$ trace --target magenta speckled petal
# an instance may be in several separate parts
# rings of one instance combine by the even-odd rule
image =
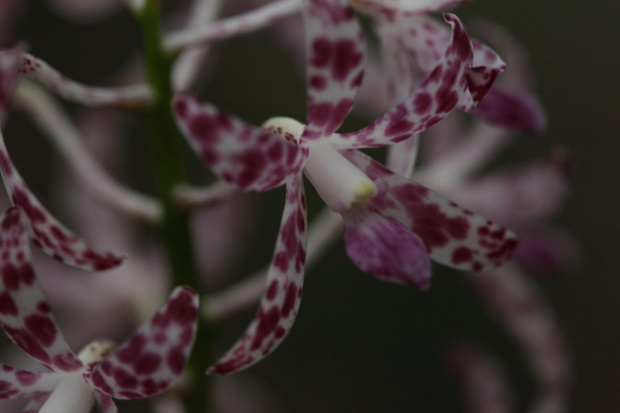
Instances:
[[[241,338],[237,342],[216,364],[209,369],[207,373],[229,374],[248,367],[270,354],[283,340],[291,328],[296,317],[301,300],[306,251],[306,206],[301,175],[289,178],[287,182],[287,195],[279,235],[267,279],[267,290],[261,301],[257,315]]]
[[[370,202],[370,206],[382,215],[396,219],[418,235],[424,242],[433,260],[445,265],[462,270],[482,271],[503,264],[511,257],[517,244],[515,234],[479,215],[460,207],[432,190],[397,175],[359,151],[343,151],[343,155],[367,174],[376,184],[379,192]]]
[[[29,244],[27,217],[19,208],[9,208],[0,215],[0,253],[2,260],[0,271],[2,278],[0,285],[0,323],[8,336],[16,345],[33,358],[54,371],[75,371],[82,368],[82,364],[70,349],[51,313],[50,307],[36,279],[32,263],[32,256]]]
[[[428,288],[431,275],[431,265],[429,256],[423,241],[401,223],[391,218],[385,217],[369,209],[351,210],[343,214],[345,229],[344,239],[348,256],[355,265],[363,271],[383,280],[403,284],[412,285],[423,288]]]
[[[212,105],[200,103],[190,95],[178,94],[174,101],[174,112],[178,125],[192,148],[222,179],[245,190],[254,191],[265,191],[283,184],[287,176],[299,174],[308,155],[308,150],[274,136],[259,128],[249,125],[233,116],[220,111]]]
[[[32,397],[42,393],[51,392],[56,386],[62,377],[55,372],[33,372],[16,369],[6,365],[0,364],[0,399],[12,399]]]
[[[6,50],[0,52],[0,123],[4,122],[12,98],[14,89],[17,82],[18,74],[21,63],[21,57],[23,52],[18,48]]]
[[[120,413],[112,398],[104,394],[95,391],[94,393],[101,413]]]
[[[364,75],[363,69],[366,52],[365,39],[352,9],[345,0],[309,0],[304,2],[304,17],[306,34],[307,74],[307,125],[301,138],[302,143],[317,142],[328,137],[337,130],[347,116],[353,105]]]
[[[537,98],[532,94],[520,91],[507,89],[500,86],[494,86],[489,91],[481,102],[474,110],[472,114],[485,121],[494,124],[510,129],[533,133],[538,133],[543,131],[546,126],[546,118],[541,104]]]
[[[84,374],[84,380],[97,392],[119,399],[134,399],[147,397],[163,392],[180,376],[184,369],[194,342],[197,328],[198,306],[199,296],[192,288],[182,286],[175,289],[164,307],[158,311],[150,321],[142,325],[136,334],[121,346],[107,359],[93,368],[92,372]]]
[[[468,76],[473,58],[473,51],[471,41],[467,32],[461,21],[455,15],[445,14],[445,20],[452,25],[452,40],[442,60],[420,87],[405,100],[366,128],[356,132],[339,135],[335,134],[330,137],[330,142],[342,148],[370,147],[384,146],[405,140],[435,124],[446,116],[460,104],[471,101],[471,97]]]
[[[470,0],[350,0],[353,6],[361,12],[366,13],[374,17],[382,17],[391,21],[398,15],[405,17],[409,17],[447,9]]]
[[[28,187],[16,169],[8,153],[2,134],[0,132],[0,166],[5,186],[10,196],[12,204],[23,209],[30,222],[29,228],[35,244],[40,247],[42,251],[65,264],[89,271],[95,271],[111,269],[121,264],[125,257],[105,251],[101,251],[91,247],[67,229],[44,208]]]

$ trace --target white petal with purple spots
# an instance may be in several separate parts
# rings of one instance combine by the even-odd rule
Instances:
[[[174,114],[180,128],[191,147],[222,179],[245,190],[254,191],[265,191],[283,184],[287,176],[294,175],[300,171],[308,154],[308,150],[271,135],[266,131],[248,124],[230,115],[220,111],[212,105],[201,103],[190,95],[178,94],[174,101]]]
[[[14,343],[30,356],[52,370],[72,372],[82,368],[82,364],[69,347],[51,313],[50,307],[36,279],[32,263],[32,258],[27,231],[27,217],[17,208],[9,208],[0,215],[0,254],[2,261],[0,268],[1,277],[0,288],[0,323],[8,336]]]
[[[84,378],[95,391],[119,399],[132,399],[148,397],[162,392],[168,388],[182,373],[188,360],[189,354],[194,342],[197,328],[198,294],[189,287],[179,287],[174,290],[165,306],[157,312],[151,320],[142,326],[132,338],[122,345],[107,359],[93,368],[92,372],[84,374]]]
[[[32,372],[16,369],[6,365],[0,364],[0,399],[11,399],[31,397],[44,393],[52,391],[56,386],[62,377],[55,372]]]
[[[261,301],[257,315],[241,338],[237,342],[217,363],[208,370],[209,373],[230,374],[253,365],[271,353],[283,340],[291,328],[296,317],[301,300],[306,250],[306,205],[301,174],[287,180],[287,196],[277,243],[267,278],[267,290]]]

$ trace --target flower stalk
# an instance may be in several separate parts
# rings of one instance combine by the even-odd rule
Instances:
[[[161,45],[160,0],[149,0],[137,17],[142,37],[144,58],[149,84],[155,94],[154,103],[144,111],[144,122],[151,159],[157,194],[164,211],[160,229],[163,246],[166,251],[173,285],[191,285],[203,294],[203,286],[198,276],[189,224],[189,213],[178,207],[173,196],[174,188],[186,181],[183,142],[172,116],[170,104],[173,95],[171,74],[175,56],[164,51]],[[187,412],[206,412],[208,403],[206,369],[208,365],[208,346],[211,336],[204,322],[199,327],[195,347],[188,364],[188,372],[191,378],[192,390],[184,401]]]

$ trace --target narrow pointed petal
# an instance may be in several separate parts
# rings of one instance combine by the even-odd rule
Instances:
[[[287,181],[287,196],[276,247],[267,278],[267,290],[261,301],[257,315],[241,338],[235,344],[218,362],[209,369],[207,373],[230,374],[246,368],[258,362],[275,350],[289,332],[297,315],[301,299],[306,252],[306,205],[301,174]]]
[[[101,251],[91,247],[67,229],[54,217],[46,210],[30,190],[15,167],[8,153],[2,134],[0,132],[0,166],[4,183],[13,205],[20,207],[28,217],[30,223],[29,227],[33,242],[47,254],[68,265],[88,271],[111,269],[121,264],[124,257],[105,251]]]
[[[50,307],[37,281],[32,264],[32,257],[27,230],[28,223],[24,213],[19,208],[9,208],[0,215],[0,254],[3,258],[0,269],[2,280],[0,284],[0,323],[8,336],[14,343],[30,356],[52,370],[73,372],[82,368],[82,364],[70,349],[51,313]]]
[[[540,133],[546,128],[546,118],[540,101],[532,94],[516,90],[507,89],[500,86],[493,86],[489,91],[481,102],[474,110],[472,114],[489,123],[501,126],[509,129],[533,133]]]
[[[13,49],[5,50],[0,52],[0,124],[4,121],[9,108],[13,93],[19,74],[19,69],[21,65],[21,57],[23,52],[18,47]]]
[[[83,104],[87,106],[120,108],[141,107],[148,105],[153,99],[153,93],[147,85],[136,85],[120,88],[111,88],[87,86],[69,79],[45,62],[29,54],[24,53],[20,73],[32,78],[41,83],[58,95],[70,101]]]
[[[376,18],[380,17],[391,21],[398,15],[409,17],[447,9],[470,0],[350,0],[353,6],[361,12]]]
[[[361,169],[377,186],[379,194],[370,200],[370,206],[382,215],[396,219],[418,235],[424,241],[432,260],[460,270],[482,271],[503,264],[511,257],[517,244],[516,237],[513,233],[481,216],[461,207],[428,188],[399,176],[372,159],[358,151],[343,151],[343,155]]]
[[[224,180],[242,189],[250,191],[265,191],[283,184],[288,176],[297,175],[301,170],[308,155],[308,150],[274,136],[264,130],[245,123],[233,116],[220,111],[212,105],[201,103],[188,94],[177,94],[174,100],[174,114],[180,129],[195,153],[205,162]]]
[[[0,363],[0,399],[12,399],[32,397],[43,392],[51,392],[56,386],[62,377],[55,372],[32,372],[23,370],[19,370]]]
[[[330,142],[342,148],[369,147],[384,146],[405,140],[435,124],[446,116],[462,102],[472,102],[468,78],[468,74],[473,60],[473,48],[469,36],[462,23],[455,15],[445,14],[445,19],[452,27],[452,40],[441,61],[419,88],[404,101],[396,106],[369,126],[359,131],[340,135],[335,134],[330,137]]]
[[[104,394],[95,391],[95,397],[97,401],[101,413],[120,413],[112,398]]]
[[[348,256],[355,265],[363,271],[371,274],[382,280],[424,288],[428,288],[431,275],[431,265],[428,253],[423,241],[416,235],[399,222],[391,218],[385,217],[369,209],[360,211],[352,210],[343,213],[345,225],[344,239]]]
[[[461,344],[452,348],[448,355],[450,364],[462,387],[468,406],[468,411],[479,413],[510,413],[515,411],[514,395],[509,384],[504,370],[497,360],[485,352],[471,345]]]
[[[366,52],[365,39],[352,9],[346,0],[309,0],[304,2],[304,18],[306,34],[307,78],[307,125],[301,139],[302,143],[314,143],[328,137],[338,129],[350,111],[362,82],[364,73],[363,69]]]
[[[198,294],[189,287],[179,287],[174,290],[165,306],[157,312],[151,320],[142,326],[134,336],[122,345],[107,359],[93,368],[92,372],[84,374],[84,380],[97,392],[119,399],[134,399],[147,397],[163,392],[180,376],[184,369],[194,342],[197,329],[198,305]]]

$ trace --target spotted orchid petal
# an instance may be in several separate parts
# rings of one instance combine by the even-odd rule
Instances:
[[[391,218],[385,217],[369,209],[350,210],[343,214],[345,229],[344,239],[348,255],[358,268],[383,280],[403,284],[413,285],[422,288],[428,288],[431,274],[431,265],[428,253],[423,241],[416,235],[399,222]]]
[[[55,372],[33,372],[16,369],[6,365],[0,364],[0,399],[12,399],[32,397],[42,393],[51,392],[56,386],[62,377]]]
[[[422,239],[433,260],[445,265],[462,270],[482,271],[502,264],[510,258],[517,244],[516,237],[513,233],[481,216],[461,207],[428,188],[399,176],[372,159],[358,151],[343,151],[343,155],[361,169],[377,186],[379,194],[370,200],[370,206],[382,215],[392,218],[402,223]]]
[[[101,413],[120,413],[112,398],[104,394],[95,391],[95,398],[99,406]]]
[[[299,174],[308,155],[308,150],[271,135],[267,131],[252,126],[229,114],[220,111],[212,105],[201,103],[188,94],[177,94],[174,100],[174,112],[177,123],[193,150],[224,180],[242,189],[252,191],[265,191],[283,184],[288,176]]]
[[[469,36],[461,21],[455,15],[445,14],[444,18],[453,27],[452,40],[442,60],[434,69],[428,78],[404,101],[396,106],[369,126],[359,131],[340,135],[335,134],[330,137],[330,142],[342,148],[371,147],[384,146],[405,140],[435,124],[449,114],[462,101],[472,101],[468,79],[468,74],[473,58],[473,50]]]
[[[283,340],[291,328],[296,317],[301,300],[306,253],[306,205],[301,173],[297,176],[289,178],[287,182],[287,195],[278,238],[273,258],[267,275],[267,290],[261,301],[257,315],[241,338],[235,344],[218,362],[209,369],[207,373],[230,374],[253,365],[271,353]]]
[[[42,251],[65,264],[89,271],[96,271],[110,269],[121,264],[124,257],[105,251],[101,251],[91,247],[67,229],[46,210],[30,190],[15,167],[8,153],[2,134],[0,132],[0,167],[5,186],[10,196],[12,204],[23,209],[30,222],[29,229],[34,242]]]
[[[315,143],[328,137],[338,129],[352,108],[364,75],[363,67],[366,53],[365,39],[352,9],[345,0],[309,0],[304,2],[304,19],[306,27],[307,83],[308,94],[307,103],[307,125],[301,138],[301,144]]]
[[[384,18],[391,21],[397,16],[410,17],[437,11],[444,10],[468,1],[469,0],[350,0],[353,6],[361,12],[376,17]]]
[[[50,307],[36,279],[32,263],[32,256],[29,243],[27,218],[21,210],[13,207],[6,210],[0,215],[0,252],[2,256],[0,292],[0,323],[11,340],[27,354],[47,367],[55,371],[73,372],[82,368],[82,364],[77,357],[70,349],[51,313]]]
[[[133,399],[151,396],[163,392],[180,376],[184,369],[194,342],[197,329],[198,305],[198,294],[189,287],[179,287],[174,290],[165,306],[157,312],[151,320],[140,327],[137,333],[100,364],[96,365],[91,372],[84,374],[84,380],[97,392],[119,399]]]
[[[562,206],[569,192],[569,187],[567,177],[568,159],[566,153],[561,150],[556,152],[546,161],[513,168],[493,174],[475,181],[460,189],[450,190],[451,196],[467,207],[481,212],[499,222],[512,225],[523,225],[527,223],[534,223],[552,215]]]
[[[111,107],[116,108],[139,107],[145,106],[151,102],[153,98],[153,93],[147,85],[135,85],[122,88],[112,88],[87,86],[69,79],[45,62],[32,55],[25,53],[23,56],[20,73],[36,80],[60,96],[68,100],[89,106],[100,107]]]

